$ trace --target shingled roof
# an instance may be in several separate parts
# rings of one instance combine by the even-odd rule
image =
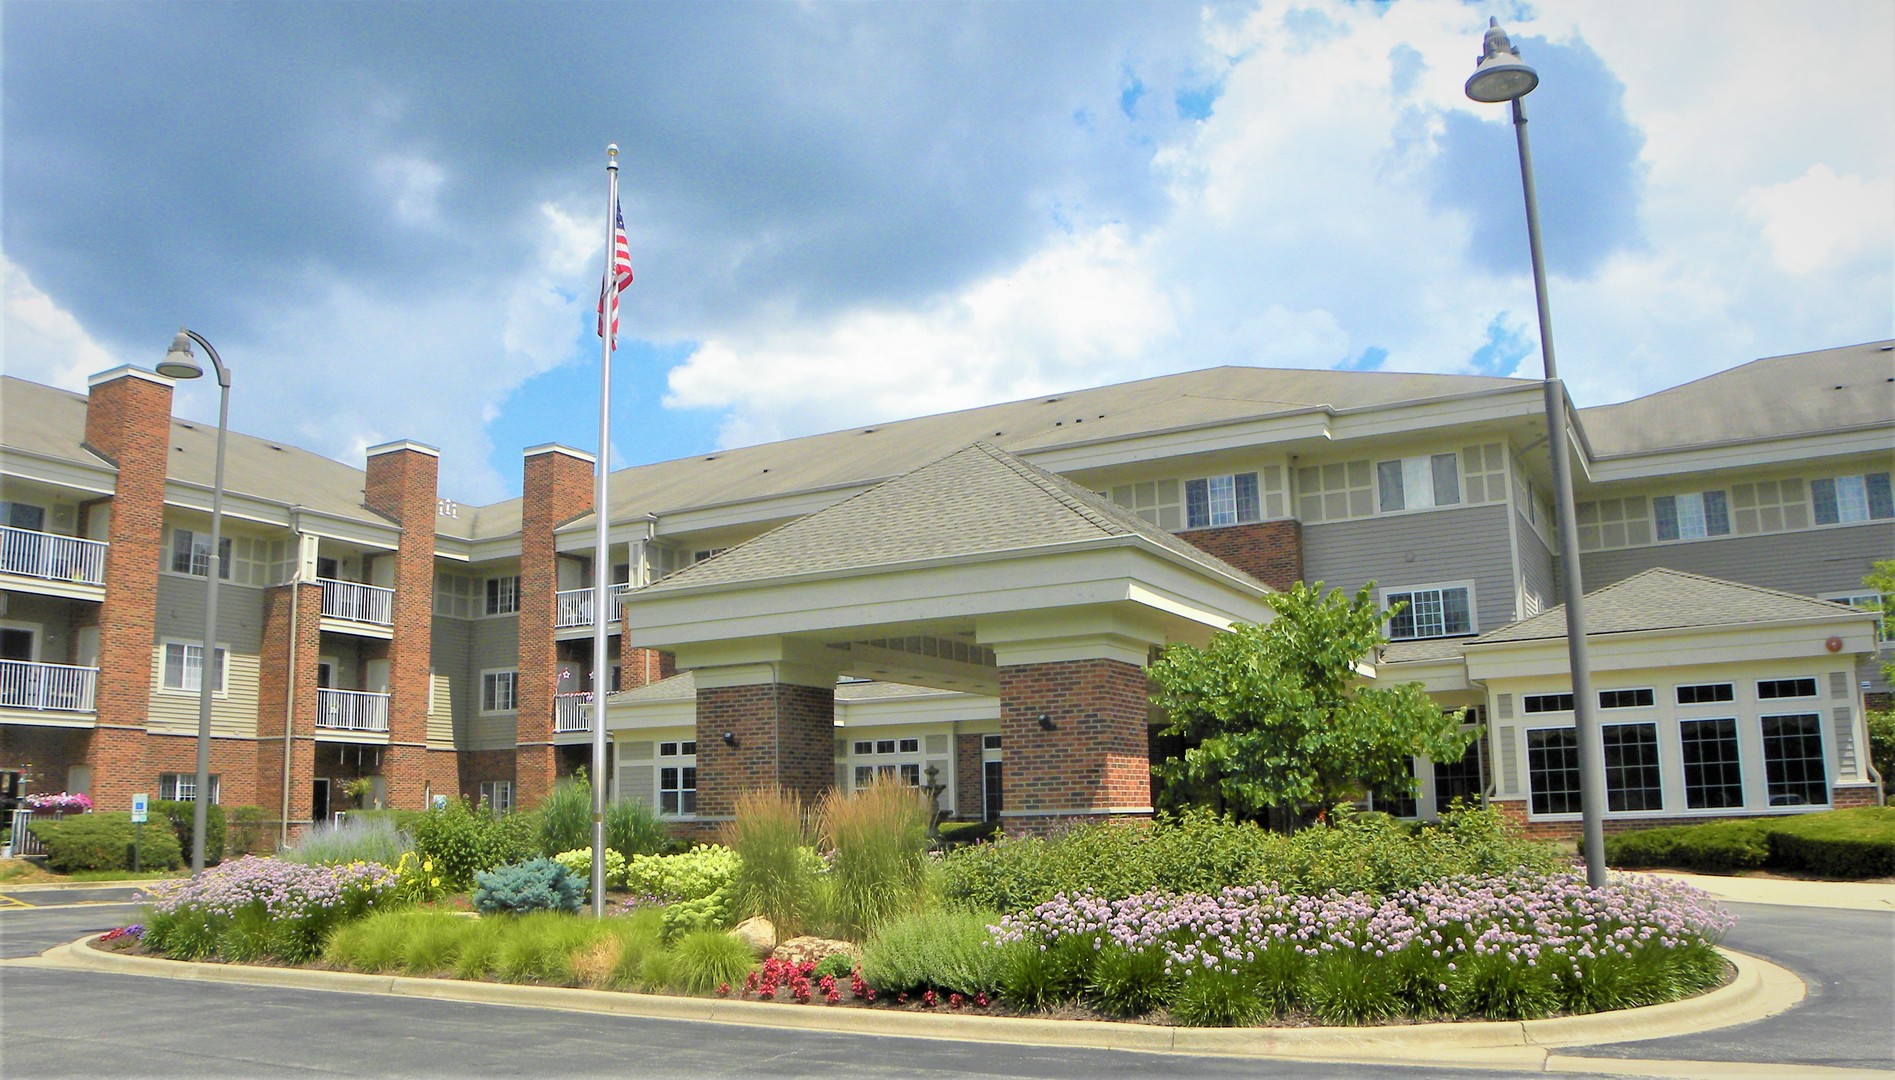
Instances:
[[[1212,574],[1232,579],[1261,593],[1269,589],[1257,579],[1061,477],[1027,463],[987,443],[979,442],[808,516],[789,523],[637,591],[648,594],[694,588],[758,584],[791,576],[864,570],[945,559],[961,559],[1065,545],[1130,539],[1168,552]]]
[[[1846,616],[1871,617],[1871,613],[1840,604],[1767,588],[1661,568],[1647,570],[1587,595],[1585,610],[1588,637],[1631,632],[1770,623]],[[1566,632],[1564,604],[1501,628],[1464,644],[1480,645],[1562,638]]]

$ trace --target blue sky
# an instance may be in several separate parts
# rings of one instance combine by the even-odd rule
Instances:
[[[592,312],[604,249],[604,144],[624,147],[623,202],[636,270],[615,368],[615,465],[1217,364],[1536,374],[1539,360],[1515,155],[1504,106],[1475,106],[1460,93],[1489,13],[1499,15],[1544,81],[1528,101],[1563,373],[1583,404],[1624,399],[1755,358],[1895,334],[1895,7],[1880,0],[1793,3],[1251,3],[617,4],[37,3],[5,7],[0,228],[7,373],[73,388],[114,363],[153,364],[180,323],[210,337],[236,373],[233,423],[359,464],[362,447],[401,437],[443,446],[443,494],[473,504],[517,493],[523,446],[596,443],[598,349]],[[185,386],[180,414],[215,415],[208,389]]]

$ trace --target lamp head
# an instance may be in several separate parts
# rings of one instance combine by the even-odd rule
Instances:
[[[188,334],[181,330],[175,337],[165,357],[156,367],[157,373],[173,379],[186,380],[200,378],[203,374],[203,370],[194,357],[191,340]]]
[[[1539,80],[1536,70],[1520,60],[1518,49],[1512,45],[1507,35],[1497,24],[1497,19],[1490,18],[1490,25],[1484,36],[1483,54],[1465,85],[1465,93],[1472,100],[1484,103],[1495,103],[1520,99],[1537,87]]]

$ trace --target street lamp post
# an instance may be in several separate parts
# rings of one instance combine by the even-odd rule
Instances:
[[[184,381],[204,375],[192,352],[191,342],[201,344],[212,363],[220,389],[219,418],[216,443],[205,608],[205,625],[199,674],[199,706],[191,863],[193,876],[204,870],[210,781],[210,749],[213,684],[216,671],[217,611],[218,584],[221,572],[221,531],[229,400],[231,385],[230,373],[210,343],[195,332],[181,328],[162,362],[156,366],[159,374]]]
[[[1568,457],[1569,438],[1565,392],[1556,368],[1536,192],[1522,98],[1538,86],[1538,73],[1522,61],[1503,30],[1490,18],[1481,59],[1464,87],[1468,98],[1480,103],[1510,102],[1521,171],[1544,371],[1544,401],[1561,552],[1561,585],[1564,596],[1574,715],[1579,758],[1582,828],[1589,885],[1602,888],[1607,881],[1603,849],[1603,820],[1606,804],[1603,747],[1595,710],[1585,632],[1582,582],[1572,480]]]

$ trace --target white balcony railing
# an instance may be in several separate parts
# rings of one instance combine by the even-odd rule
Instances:
[[[319,689],[316,725],[319,729],[352,731],[387,732],[389,728],[388,715],[389,694],[333,689]]]
[[[103,585],[107,544],[97,541],[9,527],[0,527],[0,572],[57,581]]]
[[[561,590],[556,593],[556,627],[560,629],[592,625],[594,591],[590,588],[570,590]],[[626,585],[614,585],[609,594],[609,621],[615,625],[621,620],[623,597],[630,587]]]
[[[589,721],[591,694],[584,692],[555,694],[555,733],[585,732],[590,730]]]
[[[322,591],[322,612],[323,616],[392,627],[392,605],[394,590],[376,586],[325,578],[318,578]]]
[[[0,707],[66,712],[89,713],[93,711],[98,668],[49,664],[12,660],[0,660]]]

